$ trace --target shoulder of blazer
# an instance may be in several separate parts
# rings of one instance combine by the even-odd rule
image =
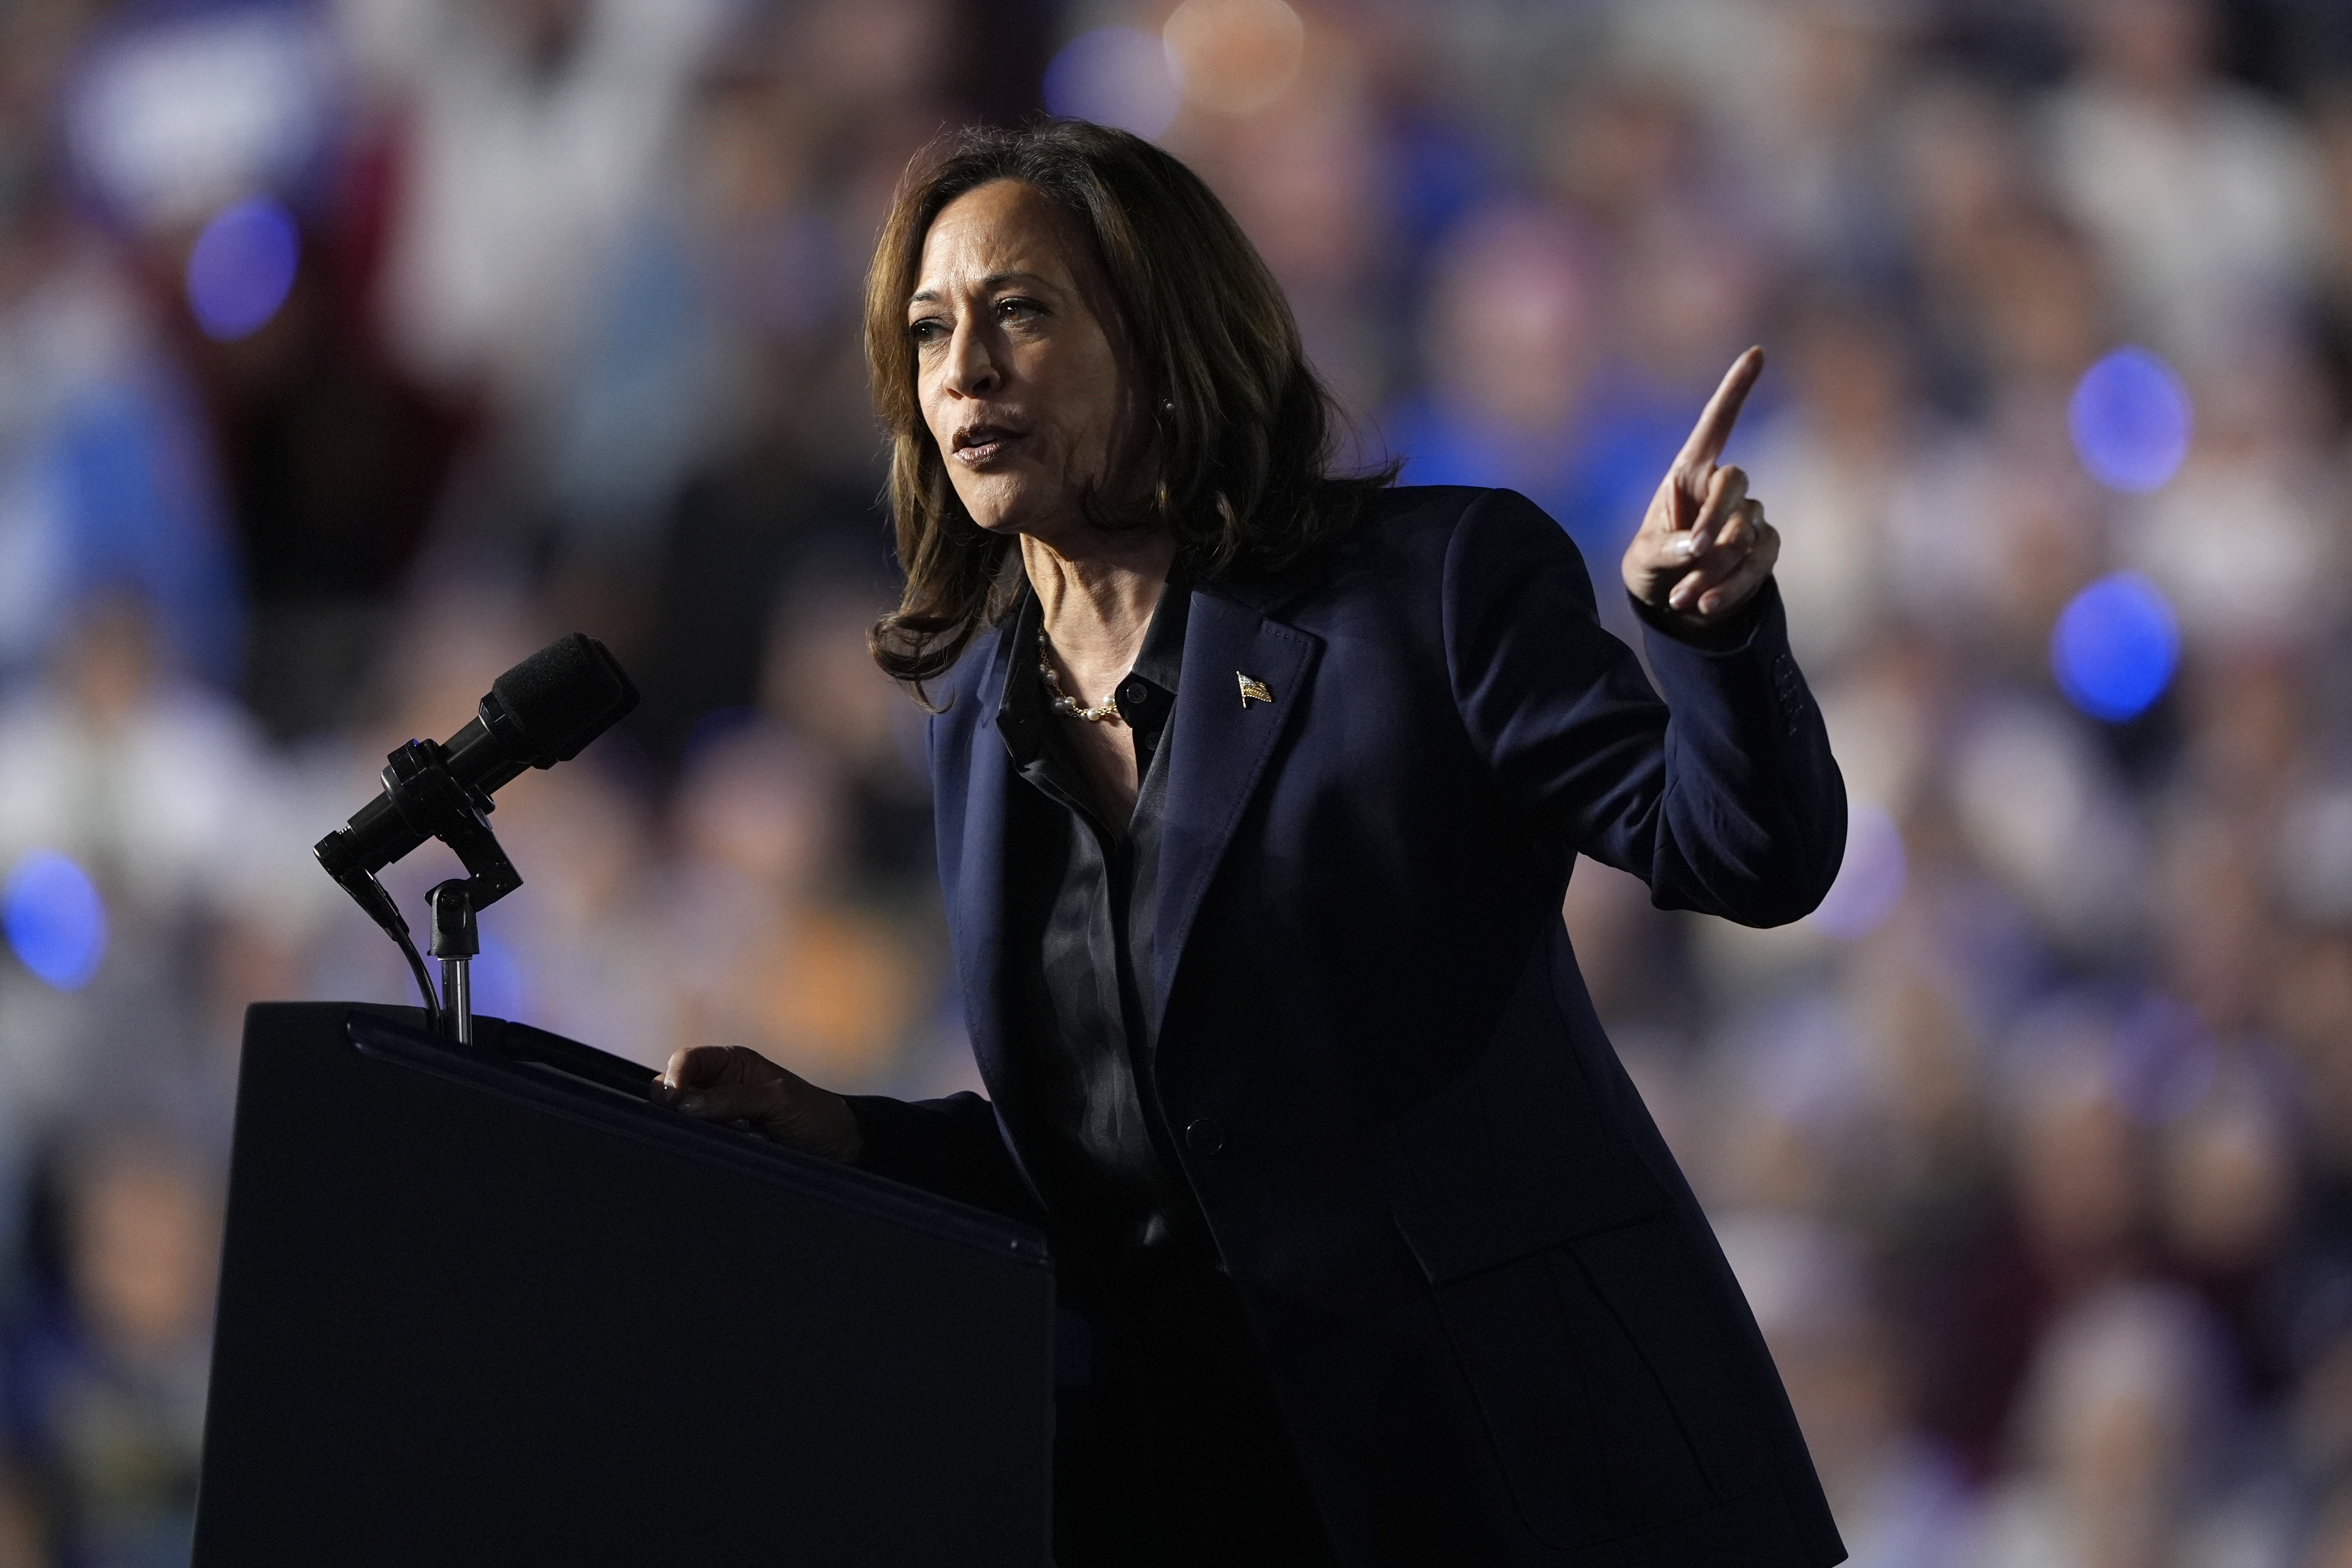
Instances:
[[[1273,617],[1286,605],[1356,578],[1387,578],[1440,563],[1459,523],[1478,501],[1504,496],[1532,513],[1538,509],[1513,492],[1470,486],[1391,487],[1370,495],[1356,525],[1333,545],[1310,559],[1270,574],[1239,573],[1202,584],[1202,589]],[[931,689],[942,710],[930,720],[935,738],[941,730],[970,731],[992,687],[991,676],[1004,656],[1004,622],[978,632],[957,663]]]
[[[1398,487],[1378,490],[1367,499],[1355,526],[1331,546],[1307,560],[1270,574],[1239,574],[1208,584],[1208,589],[1270,616],[1292,602],[1355,577],[1382,577],[1428,558],[1441,559],[1456,526],[1477,501],[1502,493],[1488,488],[1464,486]]]

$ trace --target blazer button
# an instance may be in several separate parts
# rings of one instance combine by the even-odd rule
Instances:
[[[1184,1130],[1185,1142],[1189,1149],[1198,1154],[1213,1154],[1221,1151],[1224,1144],[1224,1132],[1221,1125],[1213,1119],[1202,1118],[1191,1121]]]

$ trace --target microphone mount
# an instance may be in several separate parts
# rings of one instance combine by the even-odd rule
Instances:
[[[523,881],[487,820],[495,805],[486,790],[462,783],[450,768],[448,748],[432,740],[413,740],[389,753],[382,776],[384,794],[404,826],[421,839],[436,838],[456,853],[468,876],[439,883],[426,894],[433,916],[428,950],[442,964],[442,984],[437,997],[407,922],[375,872],[357,864],[347,864],[335,879],[402,950],[418,986],[430,1028],[464,1044],[472,1039],[468,962],[479,952],[476,913],[520,887]]]
[[[389,754],[383,776],[384,790],[404,823],[415,833],[441,840],[457,854],[468,874],[465,884],[474,909],[486,908],[522,885],[519,873],[498,842],[486,818],[495,806],[488,792],[461,783],[449,767],[447,749],[437,742],[413,740]]]
[[[570,759],[636,705],[637,690],[603,643],[575,632],[558,639],[499,677],[478,704],[476,716],[446,743],[415,739],[388,754],[381,794],[314,847],[320,864],[395,942],[407,961],[422,995],[429,1026],[466,1044],[472,1035],[467,963],[479,952],[476,914],[520,887],[522,879],[488,825],[493,793],[530,768],[545,769]],[[443,964],[443,992],[438,996],[405,921],[377,874],[429,838],[437,839],[457,854],[467,875],[438,884],[426,895],[433,912],[430,951]]]

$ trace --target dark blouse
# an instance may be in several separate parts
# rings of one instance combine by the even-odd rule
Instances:
[[[1003,1099],[1022,1112],[1013,1137],[1065,1240],[1112,1262],[1201,1244],[1206,1235],[1168,1144],[1163,1115],[1150,1100],[1151,1037],[1143,996],[1154,960],[1153,917],[1171,718],[1191,597],[1190,588],[1173,581],[1164,588],[1134,666],[1115,694],[1135,743],[1140,787],[1130,816],[1121,822],[1108,816],[1066,731],[1068,721],[1053,714],[1037,666],[1040,606],[1033,593],[1016,612],[1008,679],[997,708],[997,728],[1026,787],[1008,796],[1006,943],[1011,1020],[1021,1044],[1010,1056],[1020,1085]]]

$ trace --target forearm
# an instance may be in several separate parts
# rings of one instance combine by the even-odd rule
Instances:
[[[1653,896],[1662,906],[1695,908],[1756,926],[1785,923],[1809,913],[1826,893],[1843,856],[1845,794],[1817,707],[1788,647],[1785,616],[1777,590],[1768,580],[1736,641],[1726,629],[1717,646],[1703,646],[1651,624],[1646,635],[1652,666],[1671,713],[1664,738],[1665,767],[1650,857]]]
[[[857,1166],[908,1185],[1034,1224],[1043,1224],[1043,1215],[1005,1144],[992,1104],[981,1096],[967,1092],[935,1100],[909,1101],[879,1096],[849,1096],[846,1100],[862,1133]]]
[[[1645,879],[1661,907],[1692,909],[1754,925],[1781,924],[1808,913],[1824,894],[1843,853],[1844,795],[1818,713],[1790,654],[1780,594],[1768,577],[1738,615],[1696,629],[1728,645],[1698,647],[1681,635],[1647,634],[1655,690],[1629,649],[1600,626],[1581,559],[1559,528],[1521,497],[1494,491],[1466,510],[1447,552],[1443,632],[1463,725],[1501,792],[1580,851]]]

